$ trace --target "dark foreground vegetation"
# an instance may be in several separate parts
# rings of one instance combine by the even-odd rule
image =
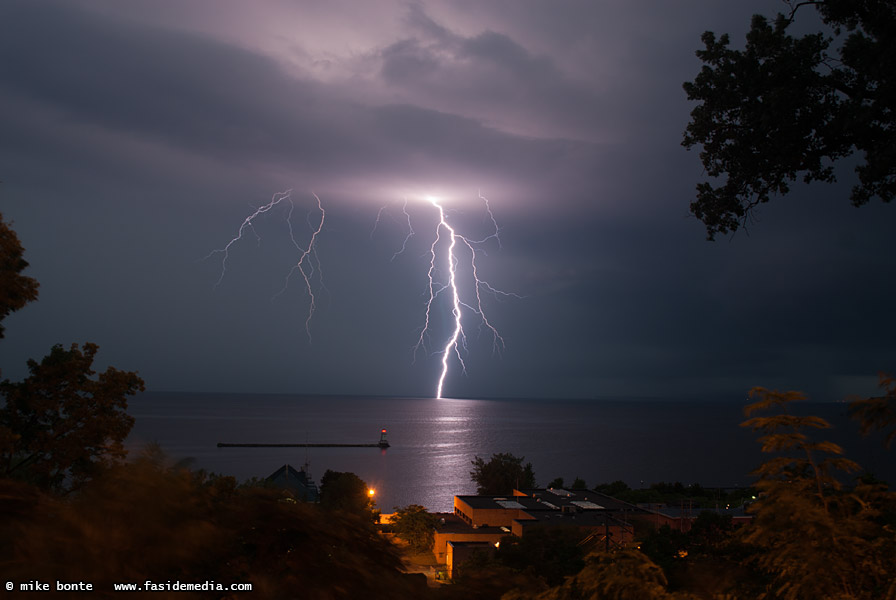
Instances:
[[[67,499],[48,494],[28,484],[7,479],[0,481],[0,511],[3,515],[0,536],[0,562],[5,579],[16,581],[88,581],[94,584],[93,598],[112,594],[112,583],[130,581],[252,583],[253,593],[235,592],[233,597],[288,598],[416,598],[421,583],[400,572],[401,563],[394,546],[378,535],[371,521],[358,514],[297,502],[281,490],[258,487],[238,487],[232,477],[212,477],[169,464],[159,453],[150,451],[130,462],[112,468]],[[232,597],[224,593],[210,593],[207,597]],[[186,598],[189,594],[171,592],[171,597]]]

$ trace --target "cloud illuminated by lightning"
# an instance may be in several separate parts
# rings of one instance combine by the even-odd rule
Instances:
[[[316,299],[314,291],[315,275],[317,285],[323,287],[322,271],[316,244],[324,225],[326,214],[319,196],[313,193],[320,216],[316,226],[312,221],[310,212],[308,218],[308,224],[313,233],[306,245],[300,245],[296,239],[292,223],[292,217],[295,207],[290,190],[275,193],[268,203],[258,208],[242,222],[235,236],[222,248],[214,250],[205,257],[206,260],[218,254],[223,254],[221,265],[221,272],[215,286],[219,286],[225,277],[230,248],[242,239],[247,230],[253,233],[260,244],[262,239],[254,227],[254,221],[262,215],[269,212],[277,206],[284,203],[288,205],[287,223],[290,240],[298,253],[297,261],[285,277],[283,288],[271,300],[283,294],[288,288],[291,279],[296,272],[300,273],[305,285],[305,289],[309,297],[309,306],[305,322],[306,333],[311,342],[310,323],[316,307]]]
[[[467,373],[464,357],[467,346],[467,335],[464,329],[464,318],[467,313],[472,313],[478,321],[480,329],[484,328],[492,337],[493,351],[500,352],[505,346],[504,339],[489,320],[483,307],[482,290],[499,297],[521,297],[516,294],[504,292],[493,287],[478,274],[477,257],[484,244],[493,240],[500,246],[499,227],[487,199],[479,193],[479,199],[483,201],[493,230],[485,238],[475,239],[462,235],[450,222],[444,208],[436,196],[427,196],[425,200],[436,209],[438,217],[429,251],[428,286],[428,297],[425,303],[424,322],[414,349],[414,354],[426,347],[428,338],[431,334],[431,321],[434,304],[440,296],[447,295],[451,316],[450,334],[437,353],[441,355],[441,370],[436,386],[436,397],[441,398],[452,358],[455,357],[463,372]],[[407,220],[408,233],[401,248],[393,255],[393,259],[405,251],[409,239],[414,235],[406,200],[401,211]],[[468,273],[465,279],[458,268],[463,260]],[[437,274],[447,274],[447,282],[437,280]],[[377,224],[383,213],[385,207],[377,214]]]

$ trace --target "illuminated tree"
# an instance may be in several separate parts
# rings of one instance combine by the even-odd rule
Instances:
[[[835,475],[836,471],[855,472],[860,466],[842,456],[842,448],[828,441],[813,441],[807,432],[831,427],[827,421],[816,416],[798,416],[785,413],[768,416],[754,416],[741,425],[762,433],[759,439],[764,452],[782,454],[767,461],[753,473],[760,477],[756,485],[760,497],[751,509],[754,514],[753,524],[743,529],[743,541],[759,549],[754,562],[771,577],[770,593],[783,600],[814,598],[870,599],[895,597],[896,585],[893,570],[896,542],[893,527],[880,518],[885,511],[893,514],[894,494],[881,485],[860,483],[848,490]],[[755,387],[750,394],[756,401],[745,408],[747,416],[770,409],[784,407],[806,397],[798,392],[778,392]]]
[[[432,549],[434,540],[434,530],[439,521],[438,517],[428,512],[424,506],[412,504],[404,508],[396,508],[396,512],[392,520],[393,527],[396,535],[407,542],[412,550],[416,552],[423,552]]]
[[[477,484],[477,493],[481,495],[488,495],[511,494],[514,489],[530,489],[536,487],[535,478],[531,463],[521,464],[525,457],[517,457],[509,453],[495,453],[487,462],[477,455],[472,462],[474,469],[470,474],[472,481]]]
[[[37,299],[39,285],[37,281],[20,273],[29,265],[23,258],[24,251],[16,234],[8,225],[0,213],[0,338],[4,338],[4,328],[1,321],[12,312],[20,309],[28,303]]]
[[[133,425],[134,419],[125,413],[128,397],[144,389],[144,381],[135,374],[110,367],[94,379],[93,361],[98,348],[95,344],[86,343],[81,350],[76,343],[67,350],[57,344],[40,363],[28,360],[29,377],[16,384],[7,380],[0,382],[0,392],[6,403],[0,410],[0,476],[24,479],[44,489],[60,492],[68,492],[81,486],[84,482],[125,457],[123,442]]]
[[[851,200],[856,207],[876,197],[888,203],[896,194],[896,127],[893,108],[896,104],[896,5],[890,0],[821,0],[791,3],[790,15],[778,14],[772,23],[761,15],[754,15],[744,50],[729,49],[729,36],[706,31],[702,37],[705,48],[696,54],[705,64],[693,82],[683,83],[688,99],[700,102],[693,110],[682,143],[685,147],[701,146],[700,158],[711,181],[697,184],[697,198],[689,208],[705,224],[709,240],[719,233],[733,232],[747,223],[753,209],[773,196],[786,194],[795,180],[833,182],[835,162],[860,153]],[[815,8],[826,31],[797,36],[788,33],[798,14]]]

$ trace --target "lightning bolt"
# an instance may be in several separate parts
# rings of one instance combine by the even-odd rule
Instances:
[[[400,249],[395,252],[390,260],[392,263],[399,255],[403,254],[406,249],[408,241],[415,235],[411,222],[411,217],[407,209],[408,203],[407,197],[405,198],[403,204],[402,212],[406,220],[408,231]],[[371,240],[372,240],[384,213],[387,209],[389,205],[383,205],[378,212],[370,236]]]
[[[413,350],[414,358],[421,350],[426,351],[431,334],[434,305],[445,295],[451,314],[450,334],[435,354],[440,355],[441,368],[436,386],[436,398],[442,398],[446,380],[452,363],[456,360],[462,371],[466,373],[467,334],[463,326],[473,318],[479,323],[479,332],[486,331],[492,336],[493,352],[500,353],[505,347],[504,339],[486,315],[483,299],[483,292],[498,299],[523,296],[496,289],[480,276],[477,259],[493,241],[501,249],[500,229],[487,199],[480,192],[477,197],[483,202],[490,227],[488,235],[479,239],[464,236],[452,223],[447,211],[435,196],[427,196],[426,201],[436,210],[437,218],[428,255],[428,297],[425,303],[424,322]],[[319,197],[311,192],[317,204],[317,212],[309,211],[307,222],[311,235],[306,245],[297,241],[292,219],[296,207],[290,190],[274,193],[268,203],[254,210],[240,225],[235,236],[223,247],[210,252],[204,260],[222,254],[221,269],[215,288],[221,284],[226,274],[231,248],[251,232],[260,245],[262,239],[255,227],[255,221],[281,204],[288,206],[286,221],[290,239],[299,257],[284,278],[283,287],[272,297],[272,301],[286,292],[297,272],[310,299],[304,326],[310,343],[311,339],[310,324],[316,308],[316,287],[326,290],[322,276],[321,262],[317,253],[317,243],[326,219],[326,212]],[[400,247],[393,254],[392,261],[405,252],[412,237],[416,236],[406,197],[400,210],[408,231]],[[370,237],[374,236],[387,207],[383,206],[378,212]]]
[[[310,239],[306,245],[300,245],[296,238],[292,223],[292,217],[295,207],[291,194],[292,189],[274,194],[269,202],[257,209],[242,222],[235,236],[222,248],[213,250],[203,260],[222,253],[221,271],[215,287],[219,286],[226,275],[228,258],[232,246],[242,240],[245,233],[251,230],[260,245],[261,237],[254,227],[254,221],[262,215],[269,212],[283,202],[289,205],[286,221],[288,227],[289,237],[299,256],[297,261],[286,275],[282,289],[272,297],[272,301],[287,291],[293,276],[296,272],[300,273],[310,300],[305,323],[305,330],[310,342],[311,338],[310,323],[316,308],[316,299],[314,291],[315,274],[317,280],[317,284],[326,289],[323,283],[321,264],[317,252],[317,241],[325,223],[326,213],[319,197],[312,191],[320,215],[316,226],[311,220],[311,212],[308,217],[308,225],[313,232]]]
[[[437,354],[441,355],[441,369],[436,386],[436,397],[441,399],[452,359],[455,358],[463,373],[467,372],[464,358],[467,348],[467,336],[463,326],[466,313],[471,313],[478,318],[480,330],[485,329],[492,335],[493,352],[500,353],[505,347],[504,339],[488,318],[483,305],[482,290],[498,297],[510,297],[521,298],[521,296],[496,289],[479,275],[477,259],[486,243],[493,240],[501,247],[500,230],[487,199],[479,192],[479,199],[483,201],[487,215],[493,229],[488,235],[480,239],[472,239],[463,235],[450,223],[445,209],[436,197],[430,196],[425,198],[436,210],[438,218],[429,251],[428,286],[428,297],[425,303],[424,322],[413,351],[415,357],[421,349],[425,350],[430,335],[432,312],[437,299],[445,293],[448,297],[452,324],[448,338]],[[404,252],[411,237],[415,235],[405,201],[402,211],[407,220],[408,233],[400,249],[393,255],[393,259]],[[462,261],[470,274],[464,279],[458,268]],[[437,273],[447,273],[447,282],[438,281]],[[385,207],[377,214],[377,224],[382,216]],[[467,293],[463,295],[461,289],[466,289]]]

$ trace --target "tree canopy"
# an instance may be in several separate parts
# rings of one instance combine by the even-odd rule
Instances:
[[[126,413],[127,397],[144,390],[144,382],[137,374],[109,367],[95,379],[92,366],[98,347],[88,342],[81,348],[75,343],[68,350],[57,344],[39,363],[31,359],[27,362],[30,375],[21,382],[0,381],[0,393],[6,402],[0,410],[0,476],[15,477],[28,480],[44,489],[65,492],[78,487],[101,470],[122,460],[126,454],[123,443],[135,420]]]
[[[889,0],[826,0],[792,3],[789,15],[780,14],[771,22],[764,16],[754,15],[744,50],[731,49],[729,35],[702,34],[704,49],[696,54],[705,63],[695,80],[683,84],[689,100],[698,101],[681,143],[686,147],[701,146],[700,158],[711,181],[697,184],[697,199],[689,205],[692,213],[705,224],[708,238],[734,231],[747,224],[754,208],[774,195],[785,195],[795,180],[834,182],[836,161],[855,155],[859,158],[855,171],[858,179],[851,192],[851,203],[857,207],[876,197],[887,203],[896,195],[896,127],[893,109],[896,97],[896,4]],[[826,30],[799,36],[789,33],[799,13],[815,8]]]
[[[884,395],[870,398],[853,400],[850,404],[850,415],[859,421],[862,433],[866,435],[875,430],[883,430],[885,434],[885,445],[889,446],[896,438],[896,379],[882,372],[879,376],[880,380],[880,387],[885,391]]]
[[[433,545],[435,528],[439,521],[437,516],[428,512],[424,506],[412,504],[402,508],[397,508],[392,522],[396,535],[407,542],[412,550],[416,552],[423,552],[427,550],[431,550]]]
[[[39,363],[30,358],[27,363],[30,374],[24,381],[18,383],[7,380],[0,381],[0,397],[5,403],[0,408],[0,477],[12,477],[29,481],[46,490],[65,492],[78,488],[87,480],[123,459],[126,453],[122,444],[135,421],[125,412],[128,397],[144,389],[144,382],[137,374],[109,367],[95,379],[92,367],[99,346],[87,342],[81,349],[75,343],[67,350],[58,344]],[[23,249],[14,231],[5,222],[0,214],[0,321],[9,314],[37,298],[38,282],[20,273],[29,265],[23,258]],[[0,325],[0,339],[4,331]]]
[[[21,274],[28,264],[24,259],[24,250],[16,234],[3,219],[0,213],[0,338],[4,337],[4,329],[2,322],[10,313],[20,309],[28,303],[37,299],[39,283],[32,278]]]
[[[320,494],[320,505],[325,508],[357,515],[367,520],[375,521],[374,517],[379,514],[373,510],[374,502],[369,493],[368,485],[354,473],[348,472],[339,472],[327,470],[321,479]]]
[[[509,453],[496,453],[486,462],[483,458],[476,456],[472,462],[474,469],[470,474],[472,481],[477,484],[477,494],[486,495],[510,494],[515,489],[528,489],[536,487],[535,478],[531,463],[523,464],[524,457],[517,457]]]

